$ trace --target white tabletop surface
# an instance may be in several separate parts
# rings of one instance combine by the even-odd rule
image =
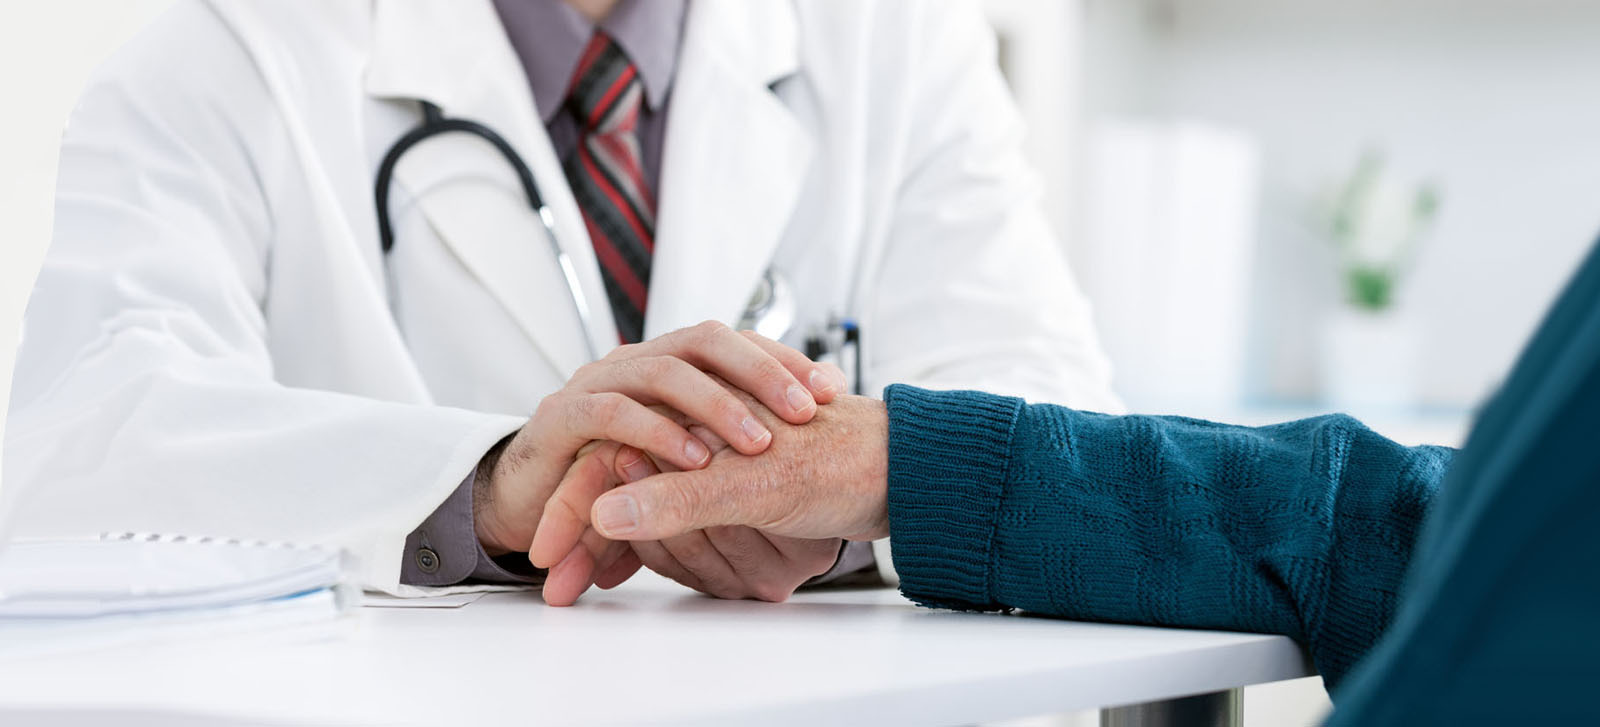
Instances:
[[[195,641],[0,662],[0,723],[32,719],[62,708],[53,723],[106,723],[112,711],[121,723],[220,723],[228,720],[293,724],[372,724],[483,725],[670,722],[704,724],[938,724],[967,723],[1148,701],[1304,676],[1308,671],[1299,649],[1284,637],[1080,623],[1036,617],[944,612],[916,607],[890,589],[805,592],[782,604],[714,600],[692,594],[662,579],[644,574],[615,591],[590,593],[573,609],[548,608],[532,593],[497,593],[458,609],[362,609],[332,636]]]

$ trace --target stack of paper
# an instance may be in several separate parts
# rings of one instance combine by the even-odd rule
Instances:
[[[359,593],[349,585],[342,557],[336,551],[202,538],[126,535],[98,540],[18,542],[0,552],[0,656],[120,644],[185,634],[253,631],[329,620],[359,603]]]

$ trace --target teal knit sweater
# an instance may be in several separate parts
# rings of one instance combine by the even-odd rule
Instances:
[[[1080,619],[1282,633],[1308,645],[1313,661],[1331,687],[1371,648],[1391,618],[1417,532],[1453,452],[1442,447],[1401,447],[1342,415],[1259,428],[1230,426],[1183,418],[1103,415],[973,392],[934,392],[896,385],[886,395],[890,418],[890,518],[895,566],[907,595],[925,605],[976,610],[1016,608]]]
[[[1331,726],[1396,727],[1420,724],[1600,724],[1600,702],[1592,694],[1600,673],[1600,253],[1597,245],[1546,318],[1500,390],[1484,407],[1461,453],[1434,447],[1406,448],[1381,438],[1348,417],[1332,416],[1255,429],[1180,418],[1100,415],[971,392],[936,393],[897,385],[886,392],[890,422],[889,516],[894,563],[906,595],[927,605],[982,610],[1017,608],[1074,618],[1288,634],[1306,647],[1335,695]]]

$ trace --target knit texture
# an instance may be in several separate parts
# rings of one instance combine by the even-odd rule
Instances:
[[[894,385],[885,392],[890,422],[889,512],[894,563],[904,594],[923,605],[969,610],[1020,609],[1078,619],[1286,634],[1304,645],[1331,689],[1371,647],[1390,622],[1421,523],[1453,454],[1446,447],[1401,447],[1342,414],[1253,429],[1177,417],[1103,415],[974,392],[936,392]]]
[[[1441,496],[1420,536],[1413,569],[1394,621],[1383,638],[1334,696],[1337,707],[1329,726],[1396,727],[1424,724],[1465,725],[1600,725],[1600,704],[1592,696],[1600,665],[1600,489],[1600,246],[1596,246],[1546,317],[1499,392],[1485,406],[1441,490]]]
[[[890,419],[889,467],[891,480],[888,504],[894,564],[903,591],[921,603],[973,609],[998,609],[1004,605],[992,599],[993,546],[1011,449],[1013,430],[1023,406],[1020,400],[982,395],[942,396],[911,387],[892,386],[886,394]],[[895,484],[901,482],[916,483],[910,491]],[[937,400],[938,407],[922,405],[925,400]]]

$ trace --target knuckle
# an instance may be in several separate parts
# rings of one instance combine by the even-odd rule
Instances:
[[[574,397],[564,408],[569,414],[573,418],[580,420],[588,418],[594,410],[596,405],[594,397],[591,395]]]
[[[563,426],[568,433],[582,431],[588,428],[588,424],[592,417],[593,401],[586,397],[575,397],[559,409]]]
[[[609,356],[593,361],[584,364],[574,371],[571,381],[576,382],[586,381],[596,377],[603,368],[614,363]]]
[[[764,379],[776,380],[787,385],[793,377],[787,369],[777,359],[767,356],[760,359],[755,368],[758,375]]]
[[[751,415],[751,410],[742,402],[740,398],[719,385],[715,391],[708,393],[712,400],[712,404],[717,412],[723,416],[725,421],[732,422],[738,422]]]
[[[612,392],[604,392],[584,397],[575,409],[579,410],[584,419],[597,425],[608,432],[615,432],[622,418],[626,396]]]
[[[645,367],[644,362],[647,358],[636,358],[620,359],[609,364],[613,378],[620,380],[638,379]]]
[[[707,335],[719,335],[725,331],[730,330],[728,326],[720,321],[713,319],[706,319],[694,326],[693,329]]]
[[[655,356],[637,360],[635,373],[643,380],[651,382],[660,382],[688,369],[693,369],[689,365],[676,357],[666,356]]]
[[[731,333],[731,329],[720,321],[712,320],[706,320],[692,327],[690,331],[693,340],[698,344],[705,345]]]
[[[548,419],[552,413],[561,409],[563,404],[561,399],[562,395],[560,391],[541,397],[530,418],[529,426],[537,426],[536,422],[541,422]]]

